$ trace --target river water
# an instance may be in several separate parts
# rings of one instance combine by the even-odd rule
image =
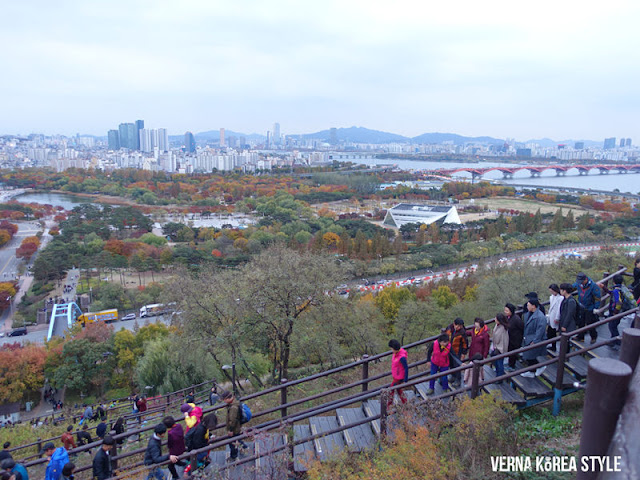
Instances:
[[[71,194],[49,193],[44,192],[42,193],[28,193],[17,196],[13,199],[23,203],[35,203],[47,205],[51,205],[55,207],[59,206],[67,210],[71,210],[76,206],[83,203],[95,203],[92,198],[84,197]]]
[[[499,180],[505,184],[524,184],[534,186],[567,187],[609,191],[619,190],[620,192],[638,194],[640,190],[640,173],[632,173],[620,174],[613,172],[601,176],[598,170],[591,170],[589,175],[579,175],[577,169],[572,169],[564,176],[556,176],[555,170],[548,170],[542,173],[540,177],[532,178],[529,172],[525,170],[515,173],[512,179],[503,179],[502,173],[498,171],[489,172],[483,178],[493,180]],[[498,166],[515,167],[524,165],[520,164],[489,162],[474,163],[452,162],[441,162],[399,159],[359,159],[355,158],[348,161],[372,166],[395,164],[403,170],[421,170],[452,169],[466,167],[488,168]],[[460,178],[470,179],[472,174],[459,172],[455,175]]]

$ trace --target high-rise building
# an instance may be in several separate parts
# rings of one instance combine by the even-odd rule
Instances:
[[[185,133],[185,151],[189,153],[195,152],[196,150],[196,145],[194,136],[191,131],[190,133],[189,131]]]
[[[619,147],[624,147],[625,145],[625,143],[626,139],[624,138],[620,138],[619,145]]]
[[[167,129],[165,128],[159,128],[157,131],[158,140],[158,144],[157,145],[160,152],[165,152],[169,151],[169,145]]]
[[[273,133],[271,141],[274,145],[280,145],[281,141],[280,126],[280,124],[276,122],[273,126]]]
[[[108,133],[108,146],[109,150],[118,150],[120,149],[120,145],[119,132],[118,130],[109,130]]]
[[[157,131],[155,130],[142,128],[139,132],[139,137],[140,151],[148,153],[152,152],[157,143]],[[154,135],[156,141],[154,144]]]
[[[134,123],[126,123],[128,134],[127,136],[128,140],[128,148],[131,150],[139,150],[140,145],[139,140],[139,135],[137,127]]]
[[[575,150],[580,150],[584,149],[584,142],[575,142],[574,147]]]
[[[220,142],[219,140],[220,147],[226,146],[225,145],[225,130],[224,128],[220,128]]]
[[[612,138],[605,138],[604,143],[604,149],[614,149],[616,145],[616,138],[614,137],[610,137]]]
[[[119,126],[119,132],[120,148],[129,148],[128,131],[129,131],[126,123],[121,123]]]
[[[334,127],[330,129],[330,136],[329,143],[332,145],[336,145],[338,142],[337,133],[337,129]]]
[[[271,132],[269,131],[267,131],[266,140],[265,148],[268,149],[270,148],[271,140]]]
[[[625,146],[627,147],[631,147],[632,145],[632,140],[631,138],[627,138],[626,141]]]
[[[140,150],[140,130],[144,129],[145,125],[144,124],[144,120],[136,120],[135,122],[136,134],[135,136],[136,140],[136,144],[134,149],[139,150]]]

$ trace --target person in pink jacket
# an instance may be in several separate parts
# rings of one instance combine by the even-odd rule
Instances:
[[[395,339],[389,341],[389,347],[393,350],[391,370],[392,372],[392,382],[390,386],[394,386],[408,381],[408,367],[407,358],[408,358],[406,350],[402,348],[400,342]],[[387,401],[387,408],[389,409],[393,404],[395,393],[397,393],[402,403],[405,404],[407,400],[405,395],[401,388],[397,388],[392,392]]]
[[[431,368],[430,373],[433,375],[439,372],[444,372],[448,370],[450,365],[450,360],[449,356],[451,349],[451,344],[449,340],[449,336],[444,332],[434,343],[431,358]],[[440,383],[444,391],[449,391],[448,380],[448,375],[440,376]],[[429,389],[426,394],[430,395],[434,393],[435,379],[431,379],[429,383]]]

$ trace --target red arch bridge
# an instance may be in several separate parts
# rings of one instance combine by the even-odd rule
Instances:
[[[502,166],[492,167],[487,168],[463,167],[452,169],[440,169],[428,171],[427,173],[449,176],[461,172],[466,172],[471,174],[474,179],[479,178],[492,171],[498,171],[502,173],[504,178],[512,178],[515,173],[522,170],[530,171],[531,177],[539,177],[541,173],[547,170],[555,170],[557,176],[564,176],[570,170],[576,169],[580,175],[588,175],[589,171],[594,170],[598,170],[600,174],[608,174],[613,171],[615,173],[640,173],[640,165],[636,164],[619,164],[615,165],[611,164],[592,164],[590,165],[550,165],[506,167]]]

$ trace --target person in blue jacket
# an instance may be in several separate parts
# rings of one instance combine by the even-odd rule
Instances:
[[[0,465],[2,469],[3,469],[16,475],[16,480],[29,480],[28,472],[24,466],[15,462],[13,459],[5,459]]]
[[[595,310],[600,309],[601,291],[597,284],[584,273],[581,272],[576,275],[576,281],[572,286],[577,289],[578,297],[577,299],[583,310],[582,315],[579,315],[577,320],[578,328],[593,324],[598,320],[598,316]],[[592,344],[596,342],[598,333],[594,327],[589,332]],[[584,333],[581,333],[575,338],[580,341],[584,340]]]
[[[49,458],[49,462],[46,468],[45,480],[59,480],[61,476],[63,467],[69,462],[69,457],[67,451],[64,447],[60,447],[56,448],[53,442],[47,442],[40,453],[43,454]]]

